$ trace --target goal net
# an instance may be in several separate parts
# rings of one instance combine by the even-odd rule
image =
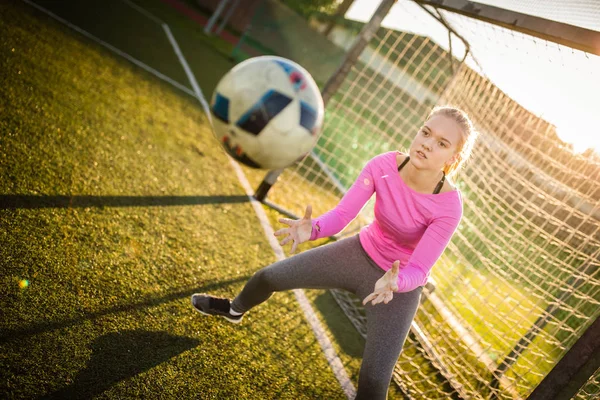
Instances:
[[[324,131],[312,154],[296,167],[286,170],[268,195],[274,202],[299,211],[310,200],[317,216],[334,206],[370,158],[385,151],[406,149],[433,106],[451,104],[468,112],[480,134],[471,159],[454,179],[464,198],[464,217],[451,243],[433,270],[433,284],[428,287],[395,372],[395,380],[407,395],[422,399],[473,398],[524,398],[531,392],[600,313],[600,144],[589,139],[599,138],[600,57],[475,19],[399,0],[328,106]],[[333,294],[361,334],[367,335],[364,312],[358,299],[341,290]],[[353,33],[363,25],[348,18],[339,22],[329,38],[339,47],[348,49]],[[372,220],[372,201],[357,221],[345,234],[356,234],[356,228]],[[583,18],[590,13],[572,12],[571,18]],[[312,20],[316,28],[323,27],[325,20]],[[536,2],[523,2],[535,11]],[[591,377],[590,392],[598,377]],[[600,10],[592,8],[591,12],[600,17]]]

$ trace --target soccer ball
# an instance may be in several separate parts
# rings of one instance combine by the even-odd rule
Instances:
[[[235,66],[220,80],[212,96],[210,108],[213,119],[213,132],[228,154],[238,161],[254,168],[271,169],[284,168],[305,157],[315,144],[322,129],[324,112],[323,101],[316,83],[307,71],[299,65],[287,59],[274,56],[262,56],[249,59]]]

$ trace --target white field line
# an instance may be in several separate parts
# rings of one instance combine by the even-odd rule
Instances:
[[[208,104],[199,85],[198,84],[183,54],[168,25],[159,18],[150,12],[134,3],[129,0],[121,0],[125,3],[148,18],[161,25],[166,34],[168,39],[184,70],[188,79],[208,118],[211,119],[211,117]]]
[[[163,21],[150,12],[134,3],[129,0],[121,0],[125,3],[139,12],[143,14],[148,18],[160,25],[164,25],[164,21]]]
[[[196,80],[194,75],[178,45],[168,25],[163,22],[162,26],[187,76],[189,81],[193,88],[195,93],[212,125],[212,120],[208,104]]]
[[[195,97],[199,100],[208,116],[210,118],[208,105],[175,40],[166,24],[160,22],[183,66],[194,89],[193,91],[126,53],[76,26],[46,9],[29,0],[22,1],[44,13],[90,39],[119,55],[143,69],[188,94]],[[344,392],[349,399],[354,399],[356,391],[345,370],[343,365],[325,331],[302,289],[295,289],[293,291],[332,369]],[[273,231],[260,202],[253,198],[253,192],[242,170],[233,159],[229,158],[234,169],[249,198],[271,246],[278,260],[284,259],[285,255],[278,241],[274,238]],[[154,17],[155,22],[161,21]]]
[[[53,13],[29,0],[21,0],[26,3],[60,22],[72,29],[119,55],[143,69],[161,79],[169,83],[173,86],[181,90],[190,95],[195,97],[194,92],[188,88],[142,62],[115,47],[74,25]]]

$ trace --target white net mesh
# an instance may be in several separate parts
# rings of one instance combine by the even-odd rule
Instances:
[[[600,398],[600,369],[595,371],[595,372],[586,383],[579,391],[576,396],[574,396],[573,400],[583,400],[596,399]]]
[[[594,150],[575,151],[598,143],[589,139],[598,138],[597,106],[599,57],[464,17],[441,11],[442,16],[467,43],[470,50],[464,63],[460,61],[467,47],[453,34],[451,58],[448,43],[448,32],[441,23],[430,31],[446,30],[441,39],[410,32],[415,26],[430,26],[434,18],[410,2],[399,2],[387,18],[386,25],[396,24],[395,29],[381,29],[328,106],[325,131],[312,156],[294,170],[283,173],[286,187],[315,187],[328,194],[314,207],[316,214],[327,211],[351,183],[369,158],[384,151],[406,148],[434,104],[454,104],[471,115],[480,136],[472,158],[456,179],[465,201],[465,217],[447,250],[432,271],[436,289],[427,291],[396,370],[395,379],[405,393],[416,398],[520,398],[531,392],[600,312],[600,158]],[[346,292],[334,291],[334,296],[360,332],[366,336],[364,316],[359,302]],[[368,222],[371,208],[366,206],[364,217]],[[395,22],[394,14],[404,16]]]

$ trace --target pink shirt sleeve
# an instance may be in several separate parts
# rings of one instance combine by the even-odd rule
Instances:
[[[310,240],[332,236],[342,231],[358,214],[374,193],[374,188],[372,172],[372,166],[375,159],[371,159],[365,166],[353,184],[335,208],[320,216],[312,220],[312,232]]]
[[[398,292],[408,292],[413,290],[419,286],[425,285],[433,266],[445,249],[459,224],[462,216],[462,207],[440,216],[436,217],[433,221],[427,228],[412,254],[406,266],[400,269],[398,280]]]

